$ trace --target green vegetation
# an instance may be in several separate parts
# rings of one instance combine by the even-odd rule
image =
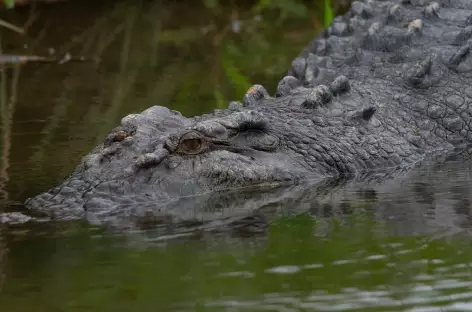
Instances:
[[[333,13],[330,0],[325,0],[324,5],[324,26],[326,27],[330,24],[334,17],[333,18]]]
[[[3,0],[3,2],[6,8],[10,8],[9,9],[14,7],[15,3],[15,0]]]

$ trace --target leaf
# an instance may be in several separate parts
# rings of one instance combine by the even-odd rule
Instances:
[[[324,26],[327,27],[329,26],[333,19],[333,12],[331,6],[330,0],[324,0]]]

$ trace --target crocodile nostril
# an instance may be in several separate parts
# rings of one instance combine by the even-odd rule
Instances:
[[[122,141],[130,135],[126,132],[122,130],[121,130],[119,131],[114,134],[113,141]]]
[[[129,143],[136,131],[136,127],[126,127],[128,128],[121,127],[117,127],[119,128],[115,128],[112,132],[108,134],[104,141],[104,146],[109,146],[116,142],[120,142],[127,141]]]

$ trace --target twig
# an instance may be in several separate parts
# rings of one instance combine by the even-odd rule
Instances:
[[[8,199],[8,192],[6,189],[6,185],[9,180],[8,168],[10,167],[11,139],[11,135],[14,112],[15,112],[17,97],[17,91],[19,80],[20,70],[19,66],[14,69],[12,82],[11,87],[11,93],[8,106],[6,114],[3,118],[3,137],[2,160],[0,168],[0,178],[2,185],[0,189],[1,199]]]
[[[25,33],[23,28],[19,27],[5,21],[6,20],[0,19],[0,26],[2,26],[6,28],[16,32],[23,35]]]

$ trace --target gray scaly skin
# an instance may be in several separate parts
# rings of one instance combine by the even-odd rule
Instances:
[[[111,131],[103,143],[91,152],[64,183],[25,202],[28,209],[55,218],[81,218],[89,212],[97,216],[115,216],[151,205],[156,209],[177,198],[227,189],[311,182],[341,177],[353,177],[367,172],[409,167],[428,157],[458,153],[468,154],[468,145],[472,138],[472,0],[421,1],[397,1],[356,1],[346,15],[339,17],[294,60],[287,76],[280,81],[273,97],[260,85],[253,86],[245,96],[242,103],[232,102],[227,109],[188,119],[179,113],[160,106],[154,106],[141,113],[124,117],[120,126]]]

